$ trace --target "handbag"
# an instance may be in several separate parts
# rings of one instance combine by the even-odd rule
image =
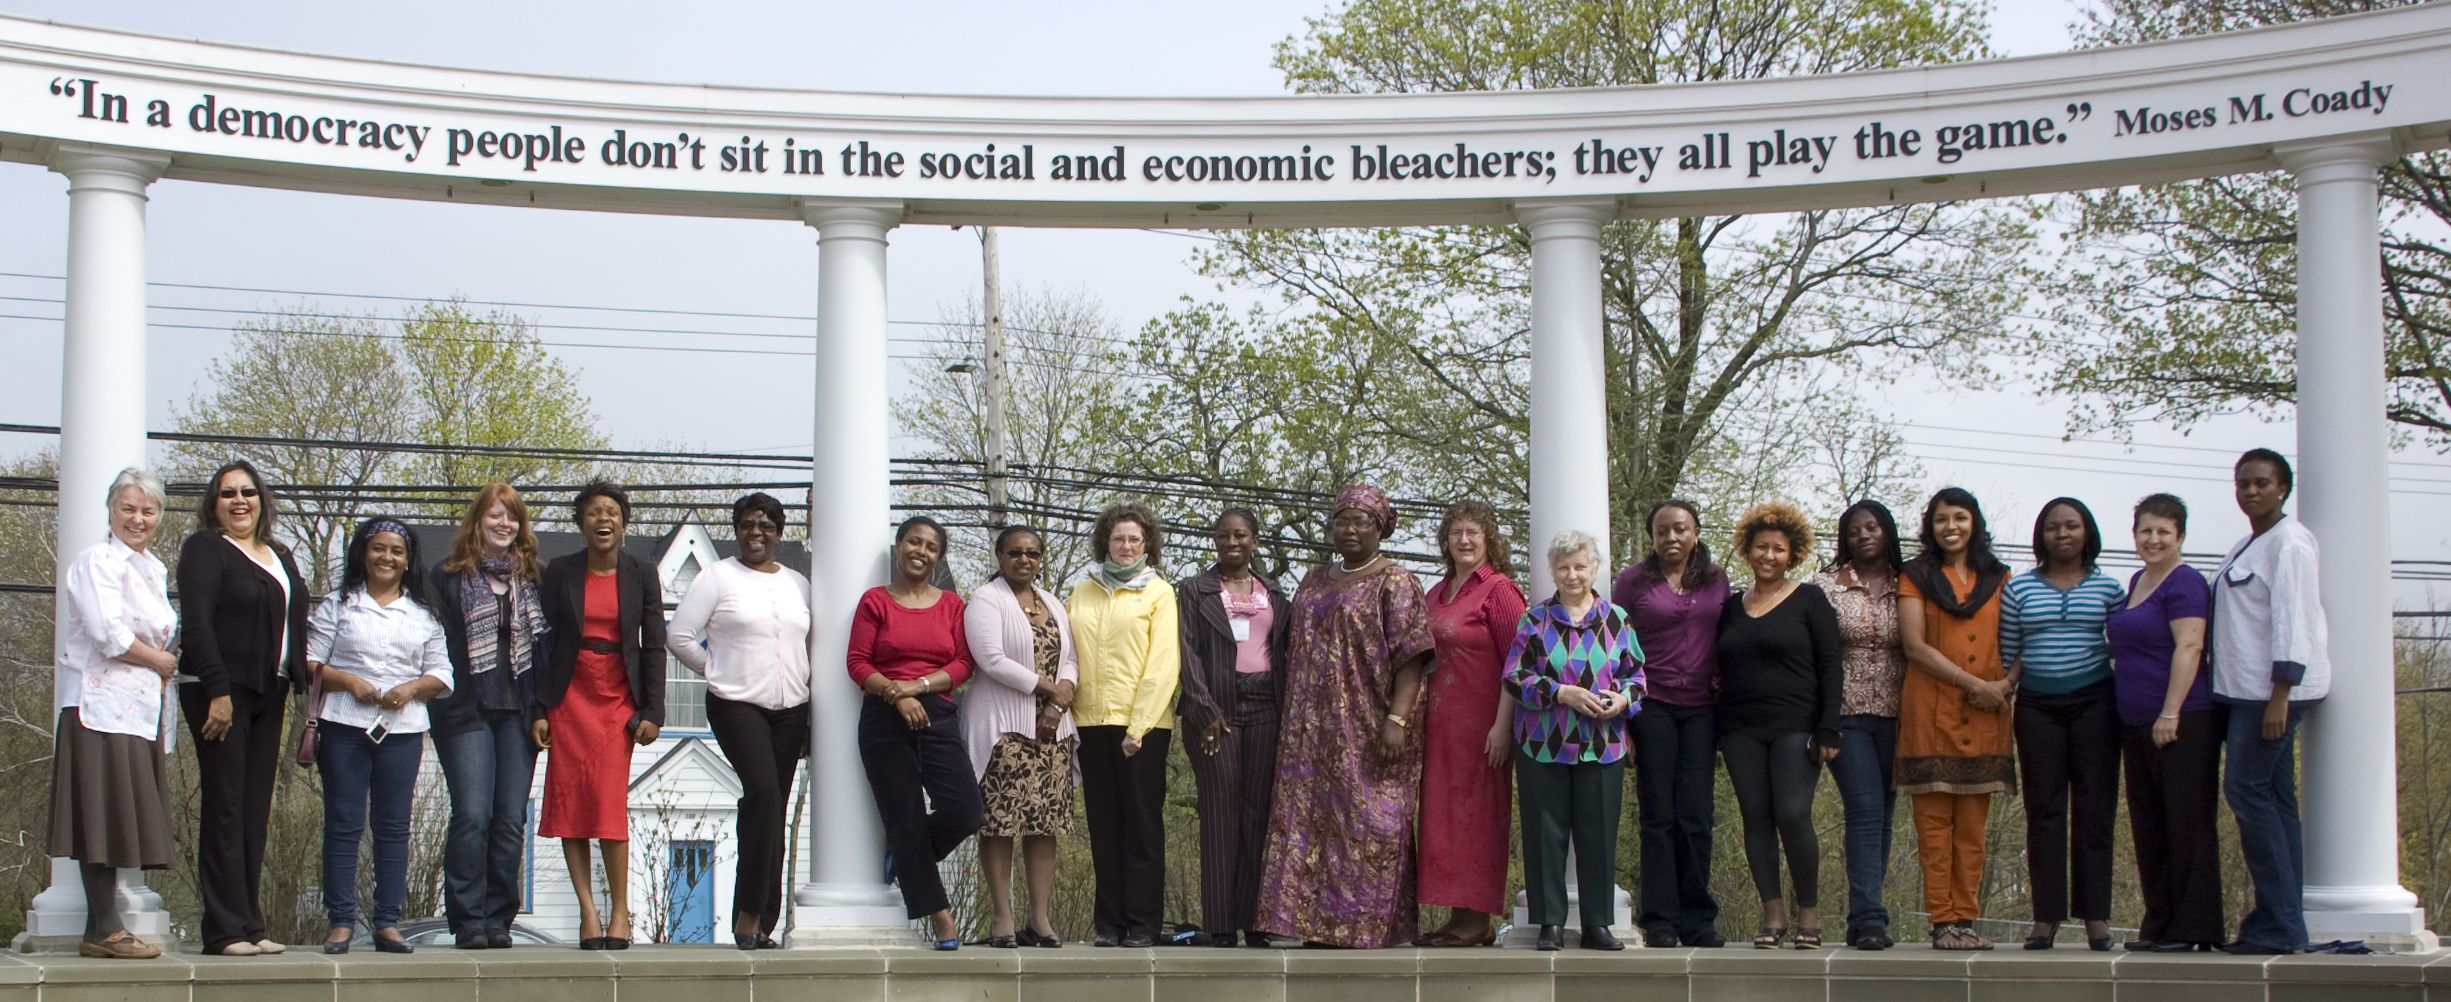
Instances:
[[[311,673],[305,706],[306,712],[294,756],[297,766],[312,769],[316,764],[319,745],[320,710],[322,702],[323,672],[319,668]]]

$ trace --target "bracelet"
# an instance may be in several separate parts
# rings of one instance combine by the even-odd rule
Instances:
[[[1391,722],[1402,728],[1409,728],[1409,724],[1405,717],[1391,712],[1385,715],[1383,719],[1387,722]]]
[[[2173,720],[2178,719],[2180,715],[2177,713],[2163,713],[2156,719],[2165,720]]]

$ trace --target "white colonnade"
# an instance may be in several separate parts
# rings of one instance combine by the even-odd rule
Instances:
[[[2279,148],[2278,159],[2295,177],[2298,193],[2297,512],[2320,543],[2319,581],[2325,607],[2333,672],[2331,693],[2304,724],[2302,817],[2305,831],[2305,908],[2311,939],[2429,939],[2415,895],[2400,886],[2396,772],[2395,683],[2388,458],[2377,167],[2399,154],[2386,135]]]
[[[104,538],[109,529],[103,492],[119,470],[146,462],[146,190],[169,164],[168,156],[62,143],[49,158],[49,168],[67,178],[69,203],[54,580],[86,548]],[[58,858],[51,860],[51,884],[29,906],[26,936],[29,943],[47,946],[72,945],[85,929],[85,901],[74,862]],[[122,920],[133,934],[158,944],[169,934],[169,916],[137,870],[120,871]],[[64,693],[55,689],[54,716]]]
[[[856,737],[863,696],[843,675],[853,608],[863,591],[885,581],[891,513],[889,474],[890,378],[887,335],[888,233],[901,219],[902,207],[894,202],[812,202],[801,205],[801,216],[818,231],[819,265],[811,525],[828,526],[826,542],[812,546],[812,714],[809,768],[813,872],[796,893],[797,919],[790,946],[909,941],[901,897],[884,879],[885,841],[861,763]]]

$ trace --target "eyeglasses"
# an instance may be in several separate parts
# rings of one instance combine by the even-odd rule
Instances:
[[[229,499],[243,497],[253,499],[260,495],[259,489],[253,487],[233,488],[224,487],[218,490],[218,498]]]
[[[1353,514],[1334,517],[1331,523],[1335,528],[1377,529],[1378,524],[1377,518],[1367,514]]]
[[[1045,552],[1039,549],[1005,549],[1002,554],[1006,559],[1013,559],[1042,560]]]

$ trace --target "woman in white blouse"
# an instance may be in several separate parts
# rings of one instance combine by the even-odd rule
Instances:
[[[1073,756],[1077,733],[1070,709],[1078,684],[1078,664],[1065,611],[1054,595],[1037,583],[1045,556],[1042,536],[1028,527],[1008,526],[994,538],[999,573],[976,589],[964,609],[964,635],[978,676],[965,694],[960,713],[966,746],[980,782],[983,810],[979,852],[988,884],[992,914],[988,943],[996,947],[1060,947],[1049,913],[1058,838],[1071,827]],[[1016,930],[1010,902],[1015,840],[1020,841],[1031,902],[1031,923]]]
[[[319,603],[308,618],[307,660],[323,693],[320,707],[311,707],[319,734],[316,756],[325,808],[321,885],[330,928],[324,953],[347,953],[359,919],[357,876],[361,840],[372,827],[375,898],[370,918],[375,948],[388,954],[413,952],[396,928],[405,903],[410,814],[429,721],[427,701],[449,693],[454,683],[443,628],[428,607],[415,536],[399,521],[378,515],[359,524],[348,549],[340,587]]]
[[[88,907],[79,955],[106,959],[148,959],[160,951],[130,935],[120,919],[116,893],[117,868],[165,869],[173,859],[168,816],[165,693],[178,662],[168,651],[177,621],[168,601],[166,567],[148,551],[160,525],[165,493],[158,479],[133,466],[120,472],[108,489],[109,536],[80,553],[61,576],[61,654],[54,683],[57,720],[48,853],[77,860]]]
[[[785,525],[785,510],[778,500],[760,491],[737,499],[732,513],[739,553],[703,571],[692,583],[668,627],[667,645],[672,656],[707,679],[707,722],[743,786],[738,817],[740,846],[734,887],[733,924],[735,943],[742,950],[772,949],[781,945],[771,937],[780,917],[785,823],[798,762],[809,746],[811,584],[804,575],[777,562],[774,555]]]

